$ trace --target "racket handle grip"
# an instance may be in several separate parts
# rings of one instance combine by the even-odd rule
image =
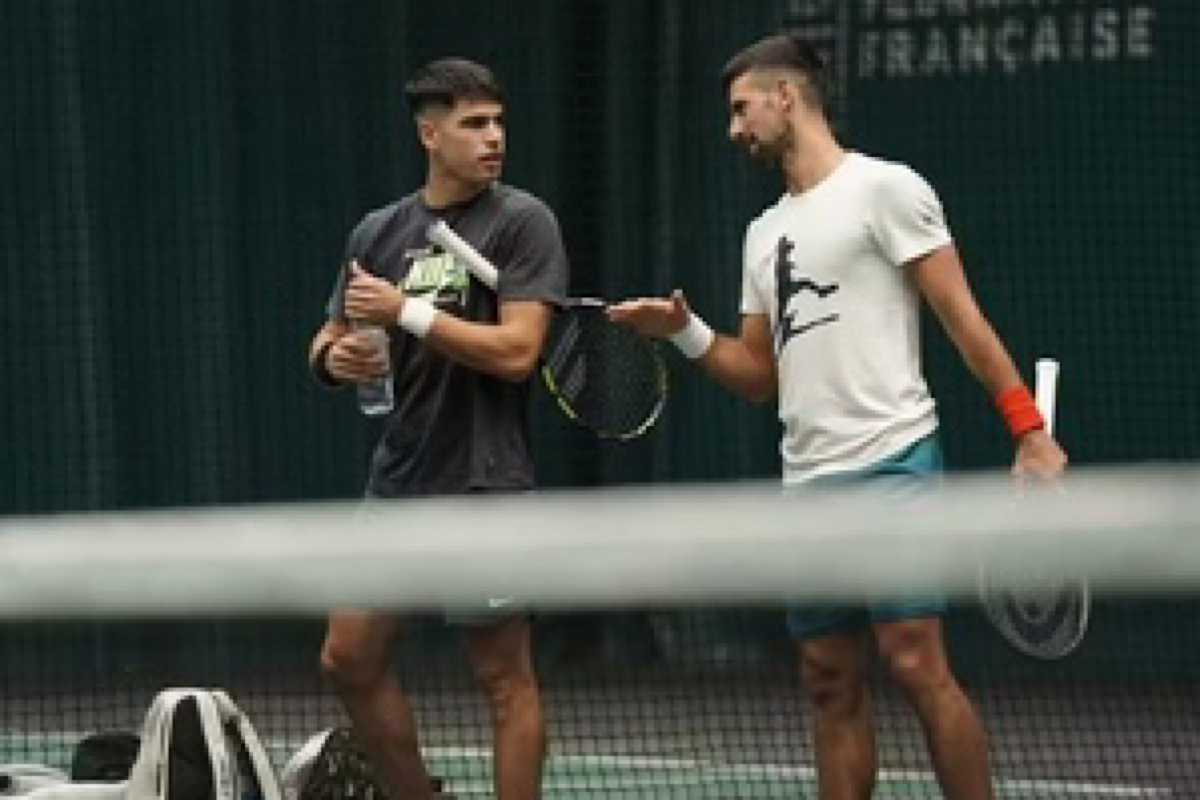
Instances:
[[[470,244],[459,236],[444,220],[438,220],[427,228],[427,240],[438,245],[461,261],[476,278],[494,291],[498,285],[498,269]]]
[[[1054,358],[1042,358],[1037,361],[1035,367],[1035,403],[1044,420],[1046,432],[1053,435],[1057,388],[1060,369],[1060,363]]]

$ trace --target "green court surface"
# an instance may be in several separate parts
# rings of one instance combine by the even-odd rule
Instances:
[[[785,765],[714,762],[698,759],[652,757],[639,755],[550,753],[543,783],[543,800],[563,800],[592,797],[608,800],[633,800],[637,798],[686,798],[690,800],[755,800],[814,797],[816,793],[815,769],[808,765]],[[1172,798],[1172,791],[1161,788],[1062,780],[998,777],[994,786],[997,797],[1019,800],[1051,800],[1055,798]],[[426,758],[431,772],[445,779],[446,790],[458,798],[493,797],[490,781],[490,754],[485,748],[427,748]],[[39,752],[47,765],[68,769],[73,741],[80,739],[80,734],[10,734],[0,738],[0,754],[6,762],[28,762],[28,758],[11,757],[20,753]],[[899,800],[903,798],[935,798],[941,796],[932,773],[882,769],[874,796],[878,800]],[[275,740],[268,745],[274,761],[280,768],[300,744]]]
[[[816,797],[816,776],[813,766],[728,763],[689,759],[636,756],[556,754],[549,758],[543,784],[543,800],[559,800],[595,796],[613,800],[686,797],[707,800]],[[1087,782],[1030,779],[1006,780],[1000,777],[995,784],[996,797],[1026,800],[1050,800],[1054,798],[1152,798],[1172,796],[1168,790]],[[446,779],[447,789],[458,796],[487,797],[492,795],[487,776],[487,751],[472,749],[439,749],[427,754],[432,771]],[[941,796],[933,774],[916,771],[902,771],[881,769],[873,797],[879,800],[898,800],[902,798],[935,798]]]

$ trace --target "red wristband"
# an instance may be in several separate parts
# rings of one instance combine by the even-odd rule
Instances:
[[[996,396],[995,402],[1004,418],[1007,426],[1014,437],[1020,436],[1030,431],[1044,429],[1044,421],[1036,406],[1034,399],[1026,387],[1022,385],[1005,390]]]

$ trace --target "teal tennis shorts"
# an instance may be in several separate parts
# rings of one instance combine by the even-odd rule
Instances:
[[[873,622],[884,622],[917,617],[942,616],[948,607],[944,597],[914,597],[901,600],[877,600],[849,605],[810,603],[788,604],[786,616],[788,631],[794,639],[801,640],[837,632],[863,629]],[[941,448],[936,432],[918,441],[899,453],[863,470],[830,476],[789,489],[792,493],[811,488],[854,486],[880,490],[901,497],[918,494],[934,487],[940,479],[944,468]]]

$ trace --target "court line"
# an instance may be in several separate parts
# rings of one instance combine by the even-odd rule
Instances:
[[[582,786],[563,785],[553,773],[555,765],[573,764],[582,767],[596,767],[623,770],[657,769],[694,775],[694,782],[702,783],[716,779],[762,779],[816,781],[815,767],[805,766],[713,762],[700,759],[621,755],[553,753],[548,758],[548,789],[618,788],[616,780],[602,778]],[[1039,793],[1089,797],[1118,798],[1166,798],[1172,796],[1172,790],[1162,787],[1144,787],[1073,780],[997,778],[994,784],[995,791],[1002,794]],[[936,785],[935,775],[929,771],[882,769],[878,772],[879,781],[921,783]],[[425,749],[429,757],[490,759],[490,750],[486,748],[466,748],[444,747]],[[681,776],[674,776],[670,782],[679,785]],[[634,785],[647,785],[643,778]]]
[[[696,759],[630,755],[562,753],[551,752],[547,761],[546,790],[582,791],[654,785],[648,776],[554,776],[555,768],[596,768],[630,771],[658,769],[682,774],[671,776],[662,784],[680,786],[690,781],[701,784],[715,780],[773,780],[815,781],[815,770],[812,766],[718,762]],[[1002,795],[1019,796],[1028,793],[1104,798],[1168,798],[1173,796],[1172,790],[1164,787],[1146,787],[1071,780],[998,778],[994,783],[995,790]],[[15,745],[40,742],[67,748],[84,735],[76,732],[46,732],[40,734],[0,736],[0,753]],[[428,747],[423,750],[428,758],[486,761],[491,757],[491,749],[482,747]],[[878,774],[880,781],[936,784],[934,775],[929,771],[881,769]],[[285,758],[303,743],[286,739],[271,739],[265,743],[269,751]]]

